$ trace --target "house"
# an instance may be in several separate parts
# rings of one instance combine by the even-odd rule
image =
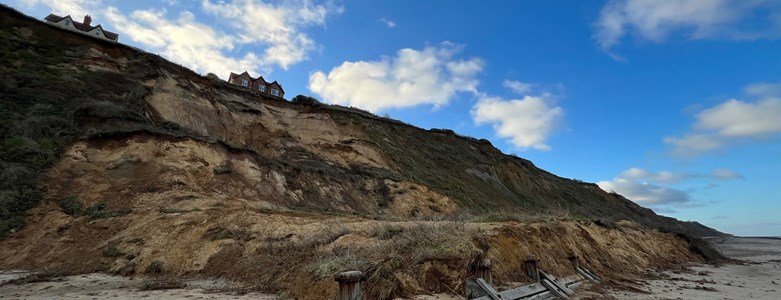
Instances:
[[[246,71],[240,74],[236,74],[231,72],[229,77],[228,82],[232,84],[245,87],[254,90],[256,90],[262,93],[277,97],[284,98],[284,91],[281,85],[276,81],[269,83],[261,76],[254,79]]]
[[[91,21],[91,16],[87,15],[84,17],[83,22],[78,22],[73,20],[70,15],[63,17],[52,14],[43,19],[48,23],[58,27],[92,36],[98,38],[116,42],[118,41],[118,34],[116,33],[104,30],[101,25],[92,26]]]

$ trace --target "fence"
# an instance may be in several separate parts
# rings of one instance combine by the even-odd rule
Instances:
[[[539,269],[539,260],[533,256],[529,256],[524,262],[523,268],[528,276],[537,283],[513,288],[499,292],[492,286],[491,261],[487,259],[481,259],[471,265],[469,271],[475,277],[466,279],[466,298],[470,300],[523,300],[568,299],[575,293],[574,289],[586,281],[601,283],[602,279],[586,268],[580,265],[578,255],[572,255],[567,258],[575,271],[576,275],[558,278]],[[359,270],[340,273],[334,280],[340,285],[336,300],[364,300],[361,289],[362,274]]]

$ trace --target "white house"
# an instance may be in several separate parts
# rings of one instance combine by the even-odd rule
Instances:
[[[118,34],[116,33],[104,30],[101,25],[91,26],[91,16],[85,16],[83,22],[78,22],[73,20],[70,15],[63,17],[51,14],[44,19],[48,23],[63,28],[95,37],[116,42],[118,41]]]

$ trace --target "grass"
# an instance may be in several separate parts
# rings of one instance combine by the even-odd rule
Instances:
[[[86,216],[93,220],[98,219],[103,219],[127,215],[131,211],[128,209],[117,209],[115,210],[109,209],[108,204],[104,202],[97,203],[85,209],[83,203],[79,197],[73,194],[69,194],[60,200],[59,204],[64,213],[75,217]]]
[[[99,219],[103,219],[115,217],[122,216],[126,215],[130,213],[130,209],[121,209],[115,210],[109,209],[108,205],[104,202],[100,202],[84,210],[83,215],[87,216],[93,220]]]
[[[164,264],[162,261],[156,260],[150,263],[145,270],[144,273],[149,274],[160,274],[164,272]]]
[[[102,252],[103,256],[113,258],[125,255],[126,254],[119,249],[114,246],[109,246],[105,248],[104,248]]]
[[[247,241],[253,239],[251,233],[242,229],[229,229],[222,227],[210,227],[204,235],[204,238],[214,241],[219,240],[229,239]]]
[[[179,208],[161,208],[160,211],[161,213],[170,214],[178,213],[182,213],[197,212],[202,210],[198,208],[183,209]]]
[[[463,222],[441,221],[437,222],[377,222],[365,232],[352,232],[356,234],[363,234],[377,240],[357,245],[353,244],[348,248],[336,246],[329,246],[327,251],[315,251],[319,256],[306,267],[313,279],[321,280],[331,278],[344,271],[362,271],[371,289],[367,298],[372,299],[389,299],[396,296],[397,292],[401,290],[400,283],[394,279],[394,273],[430,262],[440,262],[446,265],[456,262],[457,268],[465,268],[469,262],[484,255],[487,248],[486,233]]]
[[[70,194],[61,199],[59,203],[60,207],[62,208],[64,213],[73,216],[78,216],[82,214],[83,210],[83,204],[78,196]]]

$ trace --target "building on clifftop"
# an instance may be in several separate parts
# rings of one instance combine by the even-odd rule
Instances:
[[[240,74],[236,74],[231,72],[228,81],[230,84],[241,86],[250,89],[258,91],[262,93],[277,97],[284,98],[284,91],[281,85],[276,81],[270,83],[266,82],[264,78],[260,76],[254,79],[246,71]]]
[[[59,27],[84,34],[106,40],[117,42],[118,40],[118,34],[116,33],[104,30],[101,25],[91,26],[91,16],[87,15],[84,17],[83,22],[78,22],[73,20],[70,15],[63,17],[52,14],[43,19],[48,23],[53,25]]]

